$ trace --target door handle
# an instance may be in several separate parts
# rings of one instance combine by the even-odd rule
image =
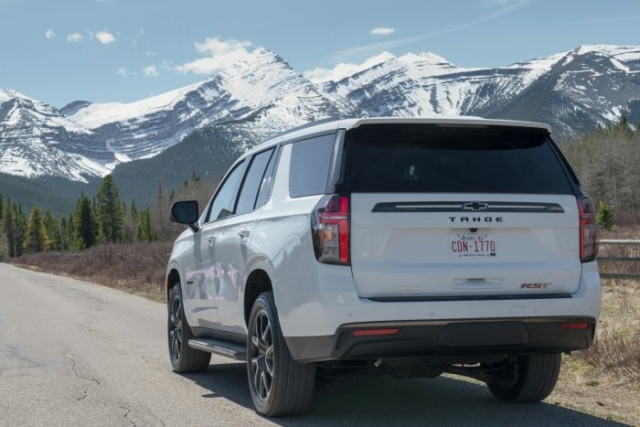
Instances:
[[[216,236],[214,235],[208,235],[207,238],[208,243],[209,247],[215,246],[214,245],[216,240]]]
[[[242,238],[246,238],[250,235],[250,231],[248,230],[242,230],[238,232],[238,235]]]

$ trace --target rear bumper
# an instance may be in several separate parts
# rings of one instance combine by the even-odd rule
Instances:
[[[281,279],[274,283],[274,292],[282,333],[286,337],[334,336],[339,328],[348,324],[360,324],[390,321],[402,322],[441,321],[458,321],[541,318],[599,318],[601,307],[601,285],[596,262],[582,264],[582,273],[579,287],[575,293],[553,298],[535,290],[519,299],[504,299],[497,295],[495,299],[465,300],[388,301],[384,302],[360,297],[357,293],[350,267],[315,263],[314,275]]]
[[[562,317],[564,318],[478,319],[443,321],[380,322],[374,323],[348,324],[340,326],[335,334],[330,336],[286,337],[286,341],[293,358],[300,362],[313,362],[352,359],[409,358],[431,358],[448,363],[464,362],[468,363],[477,357],[477,361],[481,361],[483,356],[489,356],[574,351],[588,348],[592,343],[595,331],[596,319],[591,317]],[[357,336],[353,331],[380,330],[398,331],[392,334],[380,336]],[[584,324],[588,324],[585,329],[567,328],[567,324]]]

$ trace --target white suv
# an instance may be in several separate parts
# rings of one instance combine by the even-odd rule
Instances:
[[[561,353],[590,347],[601,307],[601,286],[596,262],[597,238],[593,203],[584,196],[576,177],[551,138],[547,124],[472,118],[438,119],[376,118],[320,122],[282,134],[252,149],[234,164],[201,214],[195,201],[177,202],[172,209],[172,220],[190,227],[176,240],[166,274],[169,352],[174,372],[206,371],[212,353],[247,361],[248,383],[258,413],[273,416],[306,412],[311,402],[316,375],[332,377],[376,372],[405,377],[434,377],[446,372],[482,379],[497,398],[519,402],[540,401],[551,393],[558,377]]]

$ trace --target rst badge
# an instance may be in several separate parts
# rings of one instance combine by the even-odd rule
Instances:
[[[551,285],[553,283],[522,283],[520,287],[522,289],[545,289]]]

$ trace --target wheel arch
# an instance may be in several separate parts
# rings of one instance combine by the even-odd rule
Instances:
[[[176,284],[180,283],[180,275],[178,270],[176,266],[171,266],[168,270],[165,281],[165,286],[166,300],[169,301],[169,295],[171,290]]]
[[[244,295],[244,315],[245,325],[248,326],[250,314],[254,304],[259,295],[265,292],[273,292],[273,288],[272,281],[268,273],[263,268],[256,268],[251,272],[247,278]]]

